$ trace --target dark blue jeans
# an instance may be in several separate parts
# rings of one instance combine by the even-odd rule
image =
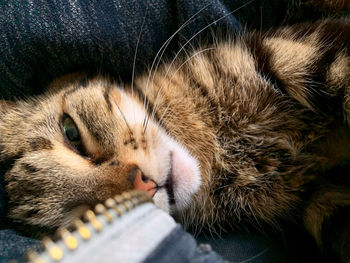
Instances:
[[[261,20],[264,28],[279,24],[285,16],[288,8],[296,5],[300,1],[292,0],[157,0],[107,0],[101,1],[91,0],[87,1],[83,0],[72,1],[66,0],[1,0],[0,5],[0,98],[24,97],[42,92],[50,80],[65,73],[80,70],[90,70],[98,72],[104,72],[120,77],[123,81],[130,79],[133,65],[133,59],[140,32],[141,32],[136,63],[136,70],[141,70],[150,65],[161,45],[186,21],[193,15],[200,11],[193,21],[178,33],[167,50],[166,54],[173,54],[185,40],[190,38],[201,29],[217,19],[223,18],[203,32],[209,34],[219,28],[224,28],[234,33],[240,30],[242,24],[252,29],[261,27]],[[230,11],[234,11],[231,15],[227,15]],[[203,34],[195,38],[199,40]]]

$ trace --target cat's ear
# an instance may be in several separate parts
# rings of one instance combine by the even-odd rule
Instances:
[[[6,100],[0,100],[0,112],[3,112],[8,109],[14,107],[16,103],[12,101]]]

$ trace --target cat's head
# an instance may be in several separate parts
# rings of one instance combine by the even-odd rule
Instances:
[[[199,189],[201,182],[198,162],[185,147],[171,137],[152,117],[152,113],[147,111],[142,97],[130,89],[125,89],[101,77],[89,80],[73,76],[74,81],[69,77],[54,82],[48,93],[36,98],[11,104],[2,103],[0,113],[0,161],[7,164],[5,183],[9,201],[9,217],[16,222],[40,226],[55,227],[69,223],[82,205],[92,205],[127,190],[134,189],[146,190],[153,198],[156,205],[168,212],[184,209],[190,203],[191,197]]]

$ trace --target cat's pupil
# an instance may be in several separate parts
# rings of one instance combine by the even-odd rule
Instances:
[[[78,140],[78,135],[77,130],[73,127],[71,128],[70,128],[67,130],[66,131],[67,136],[70,141],[74,141]]]
[[[76,144],[77,143],[79,143],[80,139],[79,133],[77,128],[73,120],[68,116],[64,116],[63,123],[63,128],[66,135],[69,141]]]

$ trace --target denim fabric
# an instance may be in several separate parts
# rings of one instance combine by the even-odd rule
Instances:
[[[49,81],[53,78],[68,72],[79,70],[89,70],[100,71],[119,76],[124,80],[128,80],[131,76],[134,54],[142,23],[145,17],[145,21],[140,41],[137,65],[138,70],[151,63],[157,51],[170,35],[194,14],[207,5],[194,22],[186,27],[174,40],[167,53],[171,53],[178,48],[181,39],[188,39],[195,33],[214,20],[222,17],[230,11],[237,10],[211,27],[206,32],[221,27],[234,32],[241,28],[236,17],[249,28],[260,28],[261,22],[264,27],[275,25],[281,22],[287,11],[288,6],[296,5],[299,1],[291,0],[278,1],[274,0],[235,0],[231,1],[215,0],[106,0],[102,1],[90,0],[31,0],[1,0],[0,5],[0,97],[6,98],[23,97],[42,92]]]
[[[196,241],[191,235],[184,231],[181,227],[177,227],[173,232],[169,234],[165,240],[161,243],[153,253],[148,256],[144,262],[145,263],[161,262],[182,263],[221,263],[228,262],[211,249],[210,245],[197,245]]]
[[[0,262],[3,263],[8,262],[11,260],[15,260],[18,262],[23,262],[23,256],[28,249],[30,248],[38,250],[40,245],[39,241],[26,237],[24,237],[12,230],[0,230]]]
[[[212,249],[222,256],[224,258],[234,263],[239,262],[244,262],[257,263],[261,262],[278,263],[293,262],[287,259],[287,252],[282,247],[278,247],[275,243],[262,237],[257,235],[251,234],[235,233],[237,234],[226,234],[219,237],[217,236],[206,236],[202,235],[196,238],[199,243],[206,243],[211,245]]]
[[[282,228],[283,230],[276,231],[276,229],[262,229],[258,232],[253,232],[249,233],[242,231],[220,233],[220,237],[216,234],[204,233],[196,237],[198,243],[210,244],[213,250],[224,258],[233,263],[261,263],[265,262],[274,263],[299,263],[320,262],[324,262],[321,256],[314,240],[306,231],[301,224],[287,223]],[[262,231],[266,232],[263,235]]]

